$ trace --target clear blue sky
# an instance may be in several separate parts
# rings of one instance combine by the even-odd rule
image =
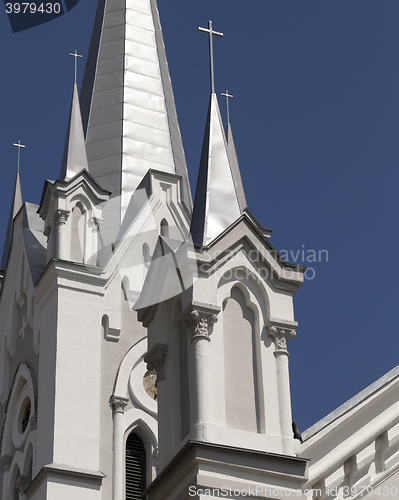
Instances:
[[[323,253],[322,262],[296,261],[314,268],[316,275],[299,289],[295,298],[296,319],[299,323],[298,336],[289,343],[293,414],[302,431],[398,364],[398,252],[399,176],[398,170],[399,148],[399,0],[204,0],[195,3],[184,0],[158,0],[164,35],[193,192],[195,188],[209,94],[208,48],[206,35],[196,30],[212,19],[215,30],[224,32],[224,38],[215,39],[216,90],[219,94],[227,89],[235,96],[231,103],[231,120],[249,208],[262,225],[274,229],[271,241],[278,250],[293,251],[294,258],[299,250],[328,250],[328,263]],[[73,82],[73,58],[68,55],[76,49],[85,57],[79,64],[79,84],[82,76],[97,1],[82,0],[70,13],[50,23],[16,35],[11,32],[5,12],[0,8],[1,71],[0,154],[2,195],[1,200],[0,242],[2,248],[16,168],[17,150],[11,145],[20,139],[26,146],[21,155],[21,179],[24,200],[39,204],[44,178],[55,179],[59,175]],[[224,98],[220,97],[221,109],[225,111]]]

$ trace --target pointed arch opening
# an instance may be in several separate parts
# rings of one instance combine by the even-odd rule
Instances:
[[[137,433],[135,429],[127,436],[125,452],[126,453],[125,468],[126,500],[140,500],[146,487],[146,479],[147,463],[145,446],[141,438]]]

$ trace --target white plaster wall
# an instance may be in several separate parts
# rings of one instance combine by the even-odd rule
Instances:
[[[59,288],[57,335],[55,421],[54,446],[54,462],[94,471],[99,471],[100,400],[101,378],[101,344],[98,308],[98,297],[92,293],[73,289]]]
[[[88,485],[87,487],[83,486],[81,482],[68,479],[57,480],[53,479],[47,484],[46,493],[46,497],[36,497],[41,500],[45,498],[51,500],[55,499],[58,500],[99,500],[101,497],[100,487]]]

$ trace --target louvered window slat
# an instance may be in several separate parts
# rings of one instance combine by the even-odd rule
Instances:
[[[145,449],[142,441],[138,435],[134,433],[131,433],[128,438],[126,444],[126,500],[140,500],[146,485],[146,460]]]

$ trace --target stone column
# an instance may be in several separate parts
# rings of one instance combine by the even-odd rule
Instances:
[[[144,360],[147,364],[148,371],[156,370],[156,378],[158,413],[158,425],[159,459],[159,465],[161,469],[165,462],[167,454],[166,444],[168,440],[167,437],[168,431],[167,413],[166,409],[168,404],[165,385],[165,365],[168,345],[156,343],[147,353],[144,358]]]
[[[292,427],[292,418],[288,362],[289,354],[287,348],[287,339],[296,337],[296,332],[288,325],[285,326],[281,323],[270,321],[267,326],[267,330],[274,340],[275,346],[274,356],[276,357],[277,378],[280,422],[280,426],[282,434],[284,452],[289,455],[295,455],[293,434]]]
[[[217,322],[217,314],[221,310],[218,308],[211,308],[199,307],[194,305],[188,317],[183,324],[183,328],[192,330],[191,343],[193,347],[194,371],[193,395],[194,401],[194,413],[192,423],[195,429],[193,439],[200,441],[209,441],[212,437],[207,435],[207,424],[212,423],[212,398],[210,338],[210,329],[213,324]]]
[[[70,255],[70,251],[68,247],[70,244],[67,232],[66,224],[69,217],[70,211],[68,210],[64,210],[58,209],[55,214],[55,221],[57,225],[57,230],[56,232],[57,236],[56,241],[56,245],[55,258],[62,260],[69,260]]]
[[[129,400],[125,398],[112,396],[113,418],[113,500],[120,500],[124,499],[123,482],[125,464],[124,441],[124,410]]]

